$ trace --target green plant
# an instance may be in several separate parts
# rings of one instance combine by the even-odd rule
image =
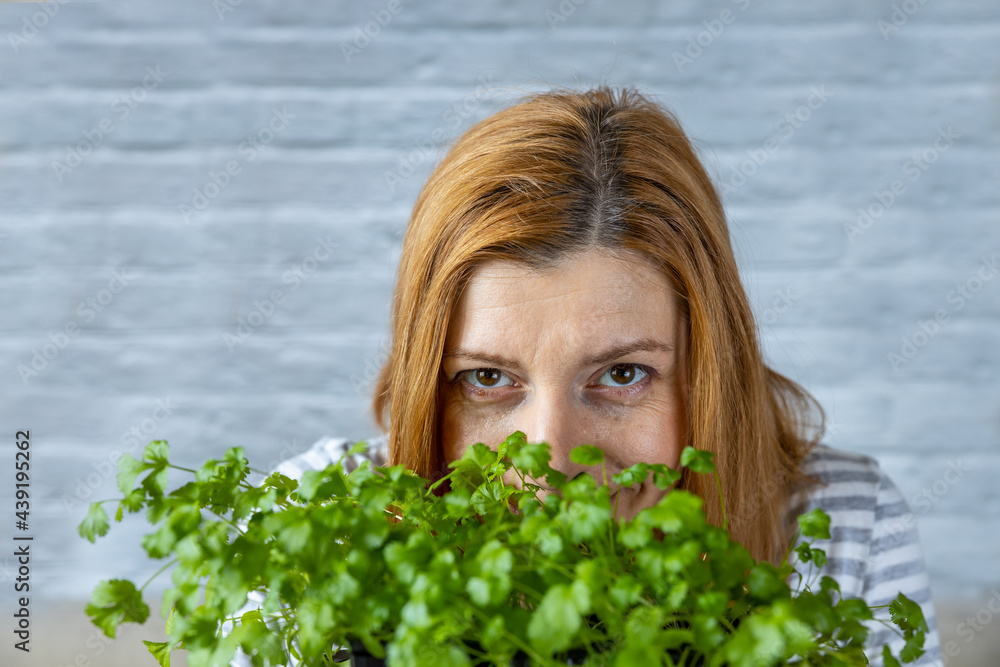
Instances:
[[[539,665],[567,665],[567,650],[583,652],[589,665],[867,665],[863,649],[873,611],[859,598],[832,600],[839,587],[834,579],[802,580],[794,592],[785,580],[795,571],[784,558],[780,568],[756,560],[721,527],[707,524],[700,497],[672,487],[682,474],[661,464],[637,464],[612,477],[624,488],[649,479],[668,494],[627,522],[615,520],[601,449],[580,445],[570,454],[575,462],[603,467],[601,484],[586,474],[571,480],[549,466],[549,445],[527,443],[519,430],[493,450],[481,443],[468,448],[446,476],[432,484],[400,466],[373,468],[367,461],[347,475],[340,462],[294,480],[274,472],[257,485],[246,482],[251,470],[240,447],[194,470],[170,464],[166,441],[152,441],[140,461],[126,455],[120,462],[117,482],[125,497],[93,503],[78,531],[92,542],[110,529],[103,503],[118,501],[116,520],[143,509],[156,530],[142,539],[150,557],[169,560],[155,576],[172,567],[172,585],[164,594],[168,642],[145,642],[160,664],[168,666],[172,649],[186,649],[190,666],[227,665],[239,646],[256,665],[285,665],[291,656],[303,666],[331,664],[331,649],[353,645],[396,665],[466,666],[476,664],[510,665],[518,657]],[[150,613],[141,596],[142,589],[125,579],[104,580],[95,589],[86,614],[111,638],[122,622],[144,622]],[[888,606],[893,622],[907,642],[898,659],[910,663],[920,656],[927,627],[919,606],[901,594]],[[802,538],[829,538],[829,516],[817,509],[798,518]],[[718,478],[710,452],[685,448],[680,466]],[[825,554],[804,541],[795,549],[810,570],[825,563]],[[170,469],[186,470],[195,479],[167,493],[167,476]],[[525,476],[544,481],[555,492],[542,497]],[[241,613],[252,591],[264,597],[260,607]],[[522,480],[520,490],[502,480],[510,468]],[[887,646],[883,650],[886,667],[900,665]],[[357,443],[347,454],[361,452],[367,443]],[[450,482],[447,494],[436,488]]]

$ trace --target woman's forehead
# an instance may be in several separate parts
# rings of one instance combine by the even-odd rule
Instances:
[[[450,322],[447,347],[453,348],[471,340],[481,344],[509,346],[513,341],[534,343],[546,339],[555,344],[570,344],[582,346],[616,340],[669,337],[674,334],[677,314],[676,299],[667,278],[645,262],[629,262],[596,253],[583,255],[550,270],[536,271],[518,263],[494,261],[481,266],[466,285]]]
[[[589,292],[632,289],[653,292],[663,290],[672,292],[668,280],[654,264],[635,251],[614,254],[594,249],[572,256],[555,265],[542,269],[534,269],[521,262],[510,260],[491,260],[478,266],[471,276],[462,295],[479,300],[522,297],[541,298],[579,293],[582,298]]]
[[[652,261],[638,252],[627,250],[614,252],[595,248],[565,257],[559,262],[543,268],[534,268],[521,261],[501,259],[492,259],[479,264],[472,273],[469,282],[486,282],[516,286],[532,281],[536,284],[559,284],[576,281],[605,282],[636,281],[649,284],[662,284],[666,278]]]

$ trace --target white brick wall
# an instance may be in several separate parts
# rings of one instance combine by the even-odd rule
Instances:
[[[8,442],[16,429],[31,428],[36,452],[33,510],[39,596],[85,597],[111,559],[136,574],[150,569],[136,545],[141,526],[117,527],[95,547],[75,536],[84,503],[67,510],[66,497],[114,495],[114,479],[99,472],[111,449],[129,446],[128,430],[170,441],[177,458],[193,463],[238,444],[260,463],[303,448],[322,435],[372,436],[367,392],[385,342],[391,289],[409,209],[444,140],[545,82],[634,84],[678,113],[720,184],[739,185],[726,194],[734,241],[774,365],[818,394],[835,422],[829,444],[876,455],[910,499],[931,492],[918,517],[936,596],[971,596],[1000,582],[1000,355],[1000,280],[986,280],[960,310],[948,294],[1000,250],[1000,5],[984,0],[897,3],[857,1],[611,2],[420,4],[406,2],[372,41],[347,59],[342,48],[389,2],[241,3],[222,15],[209,0],[188,3],[0,4],[0,360],[0,424]],[[27,385],[16,370],[73,321],[80,331]],[[905,187],[887,211],[851,240],[844,229],[896,179]],[[277,289],[283,302],[231,352],[224,339]],[[913,181],[905,165],[949,126],[959,136]],[[52,169],[88,131],[97,145],[68,173]],[[926,344],[895,371],[886,357],[915,335]],[[959,483],[935,493],[950,459],[972,465]],[[919,338],[920,324],[942,309],[948,317],[931,338]],[[386,178],[409,155],[419,163],[392,188]],[[179,205],[194,206],[196,187],[207,196],[207,207],[185,220]],[[701,40],[701,52],[679,68],[675,56]],[[759,158],[744,183],[733,172],[754,153]],[[883,37],[877,21],[890,21],[895,10],[899,28]],[[213,197],[211,174],[226,172],[226,186]],[[167,418],[153,419],[158,399],[172,402]],[[11,506],[8,473],[0,506]]]

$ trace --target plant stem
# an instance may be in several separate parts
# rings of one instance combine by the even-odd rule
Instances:
[[[558,667],[558,665],[550,660],[547,660],[542,656],[534,651],[529,645],[524,642],[516,635],[505,629],[504,636],[516,646],[530,658],[533,664],[548,665]],[[490,617],[486,616],[483,612],[469,602],[462,600],[465,606],[484,623],[489,621]]]
[[[245,535],[245,531],[238,525],[231,520],[213,510],[209,510],[212,514],[219,518],[222,521],[232,527],[238,532]]]
[[[138,589],[140,593],[157,577],[167,569],[172,566],[179,562],[179,558],[175,558],[164,565],[156,572],[150,577],[146,581],[142,586]]]

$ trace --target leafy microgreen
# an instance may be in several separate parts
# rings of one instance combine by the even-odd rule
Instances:
[[[873,611],[859,598],[840,599],[837,581],[824,575],[817,586],[793,591],[787,580],[798,573],[785,558],[779,566],[756,560],[728,534],[720,476],[712,452],[685,447],[677,470],[660,463],[641,462],[609,475],[617,490],[650,484],[663,493],[659,501],[624,520],[612,502],[604,452],[588,444],[570,450],[573,463],[602,469],[600,479],[584,473],[571,479],[551,467],[549,445],[530,442],[517,430],[494,448],[475,443],[433,484],[401,466],[373,467],[367,459],[347,472],[344,459],[364,452],[367,443],[356,443],[335,463],[294,480],[275,472],[254,485],[246,480],[252,469],[238,447],[194,470],[172,465],[166,441],[151,442],[140,461],[125,455],[119,462],[117,519],[144,510],[153,529],[141,541],[149,557],[166,561],[156,575],[170,569],[173,584],[163,596],[167,641],[144,643],[160,665],[169,667],[172,651],[185,650],[190,667],[226,665],[240,649],[255,666],[287,664],[292,658],[304,667],[334,664],[330,656],[366,651],[390,665],[470,666],[474,664],[511,665],[517,659],[540,665],[565,665],[570,651],[589,655],[588,664],[751,666],[796,664],[867,665],[863,649]],[[150,615],[139,588],[125,579],[111,579],[96,586],[86,614],[110,637],[123,622],[143,623]],[[905,643],[897,657],[887,647],[881,652],[886,667],[918,660],[928,628],[919,606],[901,593],[889,606],[890,619]],[[827,555],[808,540],[830,539],[829,515],[816,508],[798,518],[802,540],[794,549],[801,563],[822,569]],[[675,486],[688,474],[713,474],[722,507],[722,526],[707,522],[702,498]],[[109,523],[102,501],[91,504],[78,529],[90,542],[108,533]],[[168,493],[166,480],[173,469],[194,478]]]

